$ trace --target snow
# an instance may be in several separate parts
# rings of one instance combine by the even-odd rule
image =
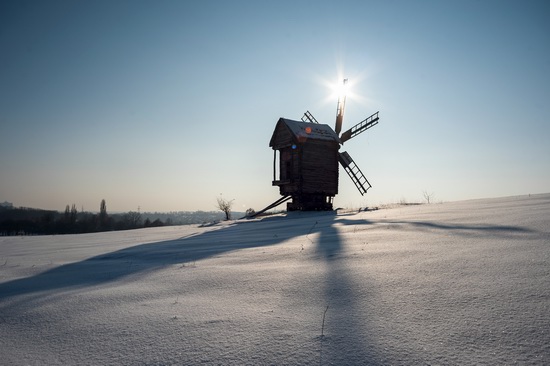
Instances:
[[[550,194],[432,204],[403,206],[375,211],[326,213],[294,213],[247,221],[233,221],[202,227],[195,225],[78,235],[23,237],[0,237],[0,338],[2,365],[92,365],[105,364],[138,365],[198,364],[215,365],[297,365],[504,364],[539,365],[550,364]]]

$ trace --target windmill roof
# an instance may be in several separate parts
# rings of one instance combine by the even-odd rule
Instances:
[[[314,123],[297,121],[283,118],[280,118],[277,124],[276,129],[283,125],[287,127],[297,140],[302,140],[305,138],[309,139],[318,140],[333,141],[340,144],[340,140],[338,136],[330,126],[325,124],[318,124]]]

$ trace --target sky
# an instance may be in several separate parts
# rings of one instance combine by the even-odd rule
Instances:
[[[380,124],[347,142],[340,151],[348,151],[373,186],[363,197],[341,168],[335,207],[355,208],[386,203],[423,201],[423,192],[430,193],[434,202],[550,192],[550,3],[546,1],[184,1],[4,1],[0,2],[0,202],[7,201],[17,206],[62,210],[70,203],[87,211],[98,211],[102,198],[106,200],[108,211],[171,211],[216,210],[216,198],[232,199],[234,211],[259,210],[280,198],[278,188],[273,186],[273,151],[268,144],[279,117],[299,120],[308,109],[319,122],[334,125],[337,103],[332,86],[347,77],[349,84],[343,131],[379,110]]]

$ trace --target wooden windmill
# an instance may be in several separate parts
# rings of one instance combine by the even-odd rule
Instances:
[[[343,167],[361,194],[365,194],[371,185],[349,154],[345,151],[339,152],[340,147],[345,142],[379,123],[378,111],[341,134],[346,98],[344,94],[338,98],[336,122],[334,131],[329,125],[319,124],[308,110],[299,121],[282,118],[278,120],[269,145],[274,150],[273,171],[273,180],[272,185],[279,187],[280,193],[283,197],[269,207],[273,207],[291,199],[287,204],[287,210],[332,210],[333,197],[338,193],[339,164]]]

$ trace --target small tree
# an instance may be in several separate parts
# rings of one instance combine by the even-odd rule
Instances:
[[[226,220],[230,220],[231,218],[231,208],[234,200],[226,200],[222,197],[218,197],[217,200],[217,205],[220,210],[225,213],[226,219]]]
[[[424,190],[423,192],[423,196],[425,200],[428,204],[430,204],[434,196],[434,194],[433,192],[429,193],[428,191]]]

